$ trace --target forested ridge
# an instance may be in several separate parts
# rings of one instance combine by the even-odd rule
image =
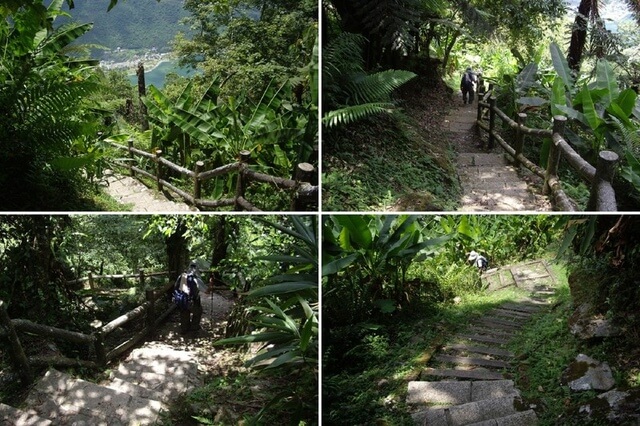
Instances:
[[[78,43],[92,44],[110,49],[141,49],[150,50],[154,48],[164,52],[170,50],[170,45],[178,31],[189,32],[188,27],[180,25],[180,21],[188,16],[183,0],[164,0],[160,2],[151,2],[143,0],[128,0],[108,11],[106,2],[98,2],[86,1],[75,1],[72,10],[67,7],[62,8],[70,14],[69,20],[80,22],[90,22],[94,23],[93,30],[78,39]]]

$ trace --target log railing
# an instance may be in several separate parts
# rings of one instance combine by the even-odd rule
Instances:
[[[130,176],[138,179],[143,176],[155,182],[159,191],[168,190],[179,196],[188,203],[200,209],[215,209],[223,207],[234,207],[235,210],[259,211],[261,210],[245,198],[245,190],[250,182],[266,183],[291,192],[290,211],[315,211],[318,207],[318,186],[310,184],[316,170],[310,163],[301,163],[297,165],[295,180],[272,176],[256,172],[249,168],[250,152],[245,150],[240,152],[238,161],[209,170],[203,170],[205,164],[201,161],[196,162],[194,170],[190,170],[165,159],[161,150],[150,153],[133,146],[133,140],[128,140],[128,146],[121,145],[110,141],[105,141],[111,146],[118,149],[127,151],[129,155],[124,164],[116,163],[129,170]],[[220,199],[216,200],[202,198],[202,183],[208,179],[236,172],[239,176],[233,198]],[[193,180],[191,193],[175,186],[164,177],[167,169],[177,172],[184,177]],[[152,172],[139,167],[136,157],[146,158],[152,161],[155,166]]]
[[[146,301],[132,310],[116,318],[89,334],[39,324],[23,319],[10,319],[8,315],[4,301],[0,300],[0,337],[5,337],[9,341],[8,350],[13,365],[24,383],[30,383],[33,377],[33,366],[61,366],[65,367],[78,366],[89,368],[100,368],[137,344],[153,331],[176,308],[173,303],[165,305],[164,309],[156,309],[158,300],[165,296],[174,284],[169,282],[160,288],[146,290],[145,295]],[[92,359],[75,359],[62,356],[33,356],[27,357],[19,338],[19,332],[30,333],[38,336],[62,340],[86,346],[93,355]],[[143,318],[143,328],[125,341],[112,348],[108,348],[105,343],[107,336],[116,329],[129,322],[138,318]],[[150,276],[159,274],[148,274]]]
[[[612,186],[613,175],[619,158],[615,152],[603,150],[599,154],[598,161],[596,167],[592,166],[575,151],[564,138],[564,129],[567,118],[563,116],[553,117],[553,130],[529,128],[524,125],[527,115],[523,113],[518,113],[514,121],[496,106],[496,98],[492,96],[491,91],[478,101],[477,122],[478,128],[488,132],[488,149],[493,149],[496,141],[513,159],[516,166],[523,166],[544,180],[543,192],[552,197],[555,207],[564,211],[577,211],[576,203],[567,196],[563,190],[558,174],[559,161],[562,157],[578,174],[581,178],[590,184],[590,196],[586,210],[591,211],[617,211],[617,206],[615,192]],[[551,138],[551,146],[546,169],[542,168],[528,159],[523,155],[524,140],[525,134],[539,138]],[[511,145],[505,141],[496,129],[496,118],[500,119],[515,131],[515,139]],[[488,123],[484,120],[488,110]]]

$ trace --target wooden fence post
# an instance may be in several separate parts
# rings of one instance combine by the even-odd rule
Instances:
[[[101,330],[99,330],[94,334],[95,338],[94,346],[96,354],[97,363],[102,366],[106,366],[107,362],[106,351],[104,340],[104,336]]]
[[[160,159],[162,156],[162,150],[157,150],[155,151],[156,173],[156,179],[158,191],[162,192],[163,188],[161,181],[163,179],[162,174],[162,168],[161,164]]]
[[[0,300],[0,326],[6,330],[9,341],[9,353],[13,361],[15,370],[17,371],[24,385],[31,384],[33,376],[28,361],[16,332],[6,311],[4,301]]]
[[[134,142],[133,139],[128,139],[127,144],[128,144],[128,148],[129,156],[131,160],[129,163],[129,171],[131,176],[135,178],[135,169],[134,171],[133,166],[135,159],[134,154],[132,151],[133,146]]]
[[[88,274],[88,281],[90,289],[95,289],[95,283],[93,278],[93,274],[92,271],[89,271]]]
[[[489,113],[489,130],[488,149],[490,150],[494,148],[495,142],[494,134],[495,124],[495,118],[496,114],[495,111],[497,100],[492,94],[489,99],[490,110]]]
[[[138,276],[140,288],[144,288],[145,278],[144,270],[140,268]]]
[[[147,289],[145,292],[146,301],[148,302],[148,309],[146,313],[146,327],[148,327],[150,333],[153,333],[153,326],[155,322],[155,293],[153,289]]]
[[[524,133],[522,129],[527,116],[527,114],[523,113],[517,113],[516,119],[518,126],[516,129],[516,138],[514,147],[515,151],[515,166],[520,168],[521,163],[518,157],[521,153],[522,155],[524,140]]]
[[[550,193],[551,189],[549,185],[549,178],[553,176],[557,176],[560,157],[561,153],[553,139],[553,135],[558,134],[563,137],[567,117],[558,115],[553,117],[553,131],[549,154],[547,167],[543,189],[543,194],[547,195]]]
[[[601,151],[598,156],[595,175],[590,192],[590,197],[587,206],[587,211],[617,211],[617,206],[615,197],[615,193],[611,185],[619,157],[614,151]]]
[[[479,96],[477,108],[477,115],[476,120],[477,122],[481,121],[482,117],[482,113],[483,107],[481,104],[483,101],[482,102],[482,97]],[[479,126],[478,125],[477,129],[479,133],[481,130]]]
[[[312,180],[315,168],[311,164],[307,163],[299,163],[296,169],[296,174],[295,179],[297,183],[298,181],[298,186],[293,194],[293,197],[291,203],[291,210],[296,211],[304,210],[309,200],[305,199],[308,197],[301,197],[300,190],[300,185],[303,183],[310,183]]]
[[[204,162],[202,161],[197,161],[195,165],[194,176],[194,199],[197,200],[201,198],[201,182],[199,176],[199,175],[204,167]]]
[[[235,203],[234,210],[238,211],[242,210],[242,206],[237,202],[238,198],[244,197],[245,187],[245,171],[251,155],[250,151],[246,150],[242,150],[239,154],[240,166],[238,173],[237,185],[236,186]]]

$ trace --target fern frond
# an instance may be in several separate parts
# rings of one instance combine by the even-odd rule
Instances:
[[[636,155],[640,154],[640,129],[627,126],[619,119],[611,114],[608,118],[611,119],[614,126],[617,131],[617,135],[621,138],[621,145],[626,147],[626,149]]]
[[[399,70],[386,70],[371,75],[362,74],[353,78],[347,87],[351,95],[351,99],[346,103],[351,105],[370,102],[389,101],[391,93],[396,89],[417,76],[414,72]]]
[[[363,118],[382,113],[391,113],[394,109],[394,105],[391,103],[377,102],[379,103],[370,103],[350,106],[328,112],[323,116],[323,124],[329,128],[341,125],[345,125]]]

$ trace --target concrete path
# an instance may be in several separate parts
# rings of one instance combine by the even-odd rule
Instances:
[[[536,176],[518,171],[506,161],[505,156],[497,147],[490,153],[481,148],[482,142],[476,131],[477,102],[471,105],[461,105],[451,110],[445,121],[445,128],[451,132],[451,143],[458,154],[457,167],[463,193],[460,211],[548,211],[552,210],[551,205],[546,197],[539,194],[539,187],[529,184],[536,180]]]
[[[428,367],[422,370],[417,379],[408,383],[407,405],[411,407],[413,419],[417,425],[436,425],[449,426],[472,425],[537,425],[537,417],[534,411],[524,406],[520,398],[520,393],[508,376],[508,370],[516,364],[515,355],[504,348],[533,315],[547,308],[547,298],[551,293],[556,279],[543,261],[537,261],[494,270],[482,279],[488,291],[513,286],[530,291],[532,295],[512,302],[504,303],[476,320],[464,330],[455,335],[430,358]],[[512,275],[510,280],[505,279],[508,274]]]
[[[182,212],[197,211],[197,209],[186,204],[178,200],[171,200],[162,194],[147,187],[136,179],[126,176],[107,172],[105,192],[120,203],[127,205],[131,205],[134,212],[151,212],[155,213],[168,212]]]

